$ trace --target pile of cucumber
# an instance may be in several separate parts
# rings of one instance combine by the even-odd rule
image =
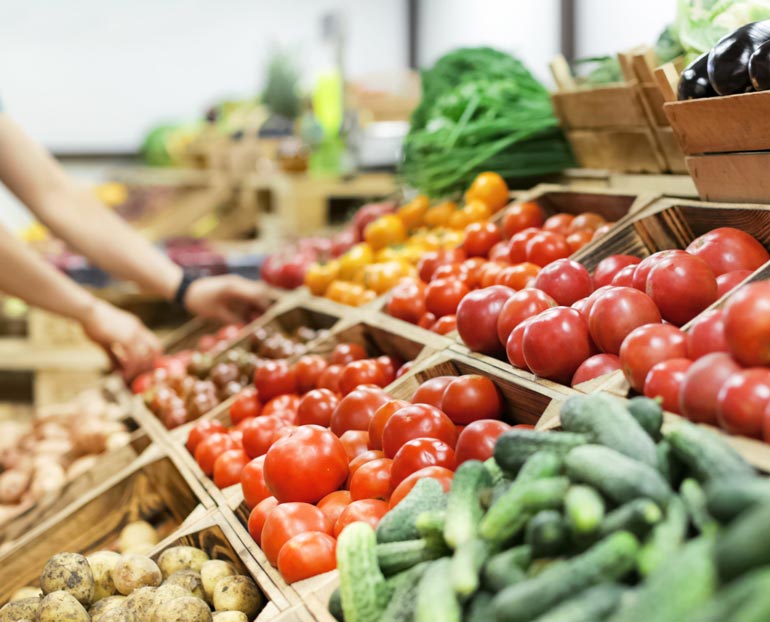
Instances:
[[[662,433],[662,412],[657,402],[640,397],[626,402],[606,394],[573,397],[562,406],[562,432],[513,429],[498,439],[493,460],[464,462],[458,469],[448,495],[435,480],[424,479],[381,522],[376,531],[364,523],[353,523],[339,536],[337,552],[340,583],[328,606],[338,621],[355,622],[766,622],[770,615],[770,480],[761,477],[719,435],[684,421]]]

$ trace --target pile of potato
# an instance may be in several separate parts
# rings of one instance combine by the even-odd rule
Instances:
[[[151,558],[135,554],[121,555],[111,551],[100,551],[86,557],[75,553],[60,553],[48,560],[40,577],[40,588],[22,588],[0,611],[0,622],[248,622],[254,620],[263,605],[263,596],[251,578],[237,574],[233,566],[225,561],[213,560],[202,550],[187,545],[165,549],[156,562]]]
[[[0,422],[0,524],[16,515],[20,505],[29,505],[49,495],[55,494],[68,482],[91,468],[99,454],[127,444],[130,440],[129,431],[119,419],[125,415],[121,407],[105,398],[97,389],[83,393],[73,401],[41,409],[30,423],[11,421]]]

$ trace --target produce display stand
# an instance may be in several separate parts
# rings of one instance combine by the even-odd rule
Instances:
[[[607,170],[574,168],[565,170],[559,178],[558,183],[580,190],[607,189],[639,193],[652,193],[670,197],[697,198],[698,194],[692,179],[688,174],[641,174],[619,173]]]

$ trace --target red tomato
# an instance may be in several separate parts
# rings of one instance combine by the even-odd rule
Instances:
[[[598,239],[603,236],[610,232],[615,223],[616,222],[608,222],[595,230],[594,234],[593,239]]]
[[[385,378],[380,367],[374,359],[365,359],[348,363],[343,369],[339,383],[340,391],[343,395],[347,395],[360,385],[369,385],[386,386]]]
[[[513,235],[510,241],[509,248],[509,260],[512,264],[521,263],[527,261],[527,255],[526,251],[527,245],[532,238],[540,233],[542,229],[536,228],[527,228]]]
[[[254,380],[254,384],[262,401],[265,402],[276,396],[287,394],[296,393],[297,389],[297,381],[293,370],[286,360],[280,359],[275,360],[266,360],[255,369]]]
[[[683,358],[675,358],[657,363],[651,368],[646,377],[644,387],[644,395],[651,398],[661,398],[663,409],[680,415],[679,404],[679,394],[686,373],[692,364],[691,360]]]
[[[197,341],[196,349],[202,352],[208,352],[212,350],[218,343],[217,338],[213,335],[204,335]]]
[[[455,467],[455,451],[443,441],[431,438],[417,438],[409,441],[402,446],[394,456],[390,476],[388,492],[395,490],[401,482],[413,473],[429,466],[440,466],[453,471]]]
[[[755,367],[741,370],[729,377],[722,386],[717,397],[717,419],[719,423],[727,432],[757,438],[762,438],[762,429],[763,417],[770,401],[770,371],[766,368]]]
[[[491,222],[487,221],[485,222],[473,223],[467,226],[465,230],[465,238],[463,242],[462,247],[468,257],[481,256],[486,256],[494,245],[502,240],[502,234],[498,226]]]
[[[138,375],[131,383],[131,391],[135,394],[140,394],[144,393],[152,386],[153,382],[153,375],[151,371],[149,371]]]
[[[618,356],[614,354],[603,353],[594,355],[585,360],[578,368],[575,373],[570,384],[574,387],[579,384],[586,382],[621,369],[620,360]]]
[[[672,250],[666,250],[657,252],[645,258],[638,264],[634,274],[633,287],[643,292],[646,292],[646,284],[649,273],[654,266],[661,260],[669,256],[686,254],[683,250],[674,249]]]
[[[452,470],[439,466],[429,466],[413,473],[404,479],[396,488],[391,495],[389,505],[391,509],[406,497],[419,480],[427,477],[438,480],[445,492],[449,492],[454,474]]]
[[[621,365],[625,376],[632,388],[639,392],[643,392],[644,382],[648,372],[656,363],[673,358],[687,358],[686,334],[676,327],[664,324],[649,324],[635,329],[627,336],[622,345],[619,353]]]
[[[474,257],[464,260],[461,265],[467,274],[467,283],[472,289],[477,287],[479,282],[479,270],[486,262],[486,260],[480,257]],[[508,246],[507,242],[499,242],[493,249],[503,245],[506,250],[506,262],[507,260],[507,252]]]
[[[717,292],[718,298],[720,298],[732,290],[740,284],[752,274],[752,271],[746,270],[738,270],[736,271],[728,272],[717,276]]]
[[[630,265],[623,268],[618,272],[616,273],[611,282],[611,286],[616,286],[633,287],[636,271],[636,265]]]
[[[572,308],[578,310],[587,322],[589,322],[590,312],[596,300],[616,286],[603,286],[591,292],[591,295],[581,300],[577,301],[571,305]]]
[[[679,411],[692,422],[718,425],[717,416],[718,407],[717,400],[720,389],[730,376],[738,372],[740,368],[727,353],[716,352],[704,356],[695,361],[686,373],[680,389],[679,400]]]
[[[214,433],[210,434],[197,445],[194,456],[203,473],[210,477],[213,475],[214,465],[218,457],[223,453],[228,450],[237,448],[237,443],[228,433]]]
[[[507,240],[517,233],[529,228],[541,228],[545,221],[545,214],[538,204],[534,202],[525,202],[523,203],[515,203],[505,210],[502,222],[502,226],[503,234]]]
[[[216,420],[201,420],[191,429],[186,443],[186,447],[190,454],[194,455],[199,444],[207,437],[215,433],[226,433],[226,428],[222,423]]]
[[[515,293],[512,289],[502,286],[494,286],[474,291],[465,296],[459,306],[457,312],[457,329],[462,340],[472,350],[494,356],[502,354],[503,349],[498,338],[497,329],[498,318],[505,302]]]
[[[558,233],[543,231],[532,237],[527,243],[526,248],[526,260],[539,266],[544,267],[556,260],[568,257],[571,252],[564,236]]]
[[[387,458],[385,458],[368,461],[361,465],[350,479],[350,492],[352,500],[371,499],[379,499],[386,500],[389,498],[390,490],[391,472],[395,461]]]
[[[438,267],[431,277],[431,282],[440,279],[447,279],[460,280],[470,287],[469,282],[471,277],[468,271],[463,266],[463,264],[456,263],[452,264],[449,264]]]
[[[446,315],[455,314],[462,298],[471,291],[466,284],[458,279],[439,279],[429,283],[426,289],[426,308],[438,318]]]
[[[575,302],[588,296],[593,292],[593,285],[591,276],[585,267],[574,261],[567,259],[560,259],[551,263],[540,271],[535,280],[534,287],[543,291],[547,294],[560,306],[570,306]]]
[[[454,315],[447,315],[439,318],[430,330],[441,335],[446,335],[455,330],[457,325],[456,316]]]
[[[339,490],[328,494],[323,499],[318,502],[317,507],[322,511],[332,524],[336,523],[337,519],[342,512],[352,501],[351,493],[347,490]]]
[[[725,336],[730,352],[737,361],[745,366],[770,366],[770,281],[759,281],[741,287],[731,296],[724,308],[724,326]]]
[[[332,432],[319,426],[307,425],[296,429],[289,436],[274,443],[267,452],[264,466],[265,482],[272,493],[281,503],[292,501],[316,502],[332,491],[337,490],[346,480],[348,473],[348,457],[343,444]]]
[[[383,355],[374,359],[383,376],[383,386],[386,386],[392,382],[397,378],[398,369],[402,366],[401,362],[395,358],[387,355]]]
[[[241,482],[244,498],[248,507],[253,508],[263,500],[272,496],[264,481],[264,465],[265,457],[261,456],[250,461],[243,469],[241,473]]]
[[[429,405],[434,407],[440,409],[444,396],[449,385],[458,378],[455,376],[437,376],[422,383],[415,392],[411,399],[412,403]]]
[[[407,442],[415,438],[425,437],[438,439],[453,447],[456,441],[456,428],[447,415],[437,408],[429,405],[421,404],[414,404],[402,408],[394,413],[387,422],[384,428],[382,438],[383,450],[387,458],[393,458],[399,449]]]
[[[571,255],[575,253],[591,242],[594,236],[594,231],[586,229],[580,231],[571,233],[566,237],[566,241],[569,247]]]
[[[295,425],[289,425],[287,424],[275,431],[272,437],[270,442],[270,446],[292,434],[294,430],[295,430],[299,427]]]
[[[414,361],[408,361],[399,367],[396,373],[396,379],[400,378],[411,371],[411,370],[414,365]]]
[[[316,388],[321,389],[326,389],[331,391],[334,393],[339,393],[339,380],[344,367],[343,365],[330,364],[321,374],[317,382]]]
[[[290,503],[281,503],[269,513],[262,529],[261,546],[268,560],[274,567],[277,563],[278,557],[282,546],[296,535],[307,532],[318,531],[331,535],[333,526],[320,509],[307,503],[292,502]]]
[[[332,571],[336,568],[336,539],[327,533],[311,531],[295,535],[282,546],[277,561],[277,566],[282,577],[289,584]]]
[[[719,309],[713,309],[705,312],[693,321],[687,333],[687,344],[688,356],[692,361],[712,352],[729,352],[725,336],[724,325],[724,312]]]
[[[364,347],[356,343],[342,343],[336,345],[333,351],[329,362],[334,365],[346,365],[354,361],[364,359],[368,356]]]
[[[539,314],[526,319],[518,324],[511,333],[506,344],[506,354],[509,361],[514,367],[527,370],[529,369],[524,358],[523,351],[523,337],[526,326]]]
[[[442,400],[441,410],[457,425],[466,425],[479,419],[501,419],[503,412],[503,401],[499,391],[496,386],[489,378],[479,375],[464,375],[458,377],[449,384],[444,393]]]
[[[571,225],[575,217],[571,214],[565,213],[558,213],[547,218],[542,227],[545,231],[559,234],[565,236],[570,232]]]
[[[354,430],[348,430],[341,435],[340,441],[343,445],[349,461],[364,453],[368,450],[369,436],[368,431]]]
[[[376,499],[363,499],[354,501],[345,508],[338,518],[334,526],[334,534],[337,538],[349,524],[356,522],[364,522],[375,528],[383,516],[388,512],[389,508],[388,504],[384,501]]]
[[[503,273],[507,265],[500,262],[488,262],[479,269],[479,287],[484,288],[497,284],[497,280]]]
[[[754,271],[770,260],[770,253],[754,238],[750,234],[738,229],[727,227],[715,229],[695,239],[685,250],[690,253],[703,259],[709,266],[715,276],[738,270],[745,270]]]
[[[648,275],[646,292],[653,300],[658,307],[663,318],[676,325],[683,325],[717,300],[717,289],[716,278],[703,259],[687,254],[681,255],[670,255],[656,263]]]
[[[387,313],[392,316],[411,323],[416,324],[426,311],[425,302],[425,285],[422,281],[412,278],[404,278],[389,292],[386,308]]]
[[[567,307],[553,307],[528,320],[522,336],[522,352],[528,368],[536,375],[564,383],[569,383],[576,370],[592,353],[592,346],[586,322],[577,310]]]
[[[494,284],[498,285],[502,285],[518,291],[532,286],[541,269],[540,267],[532,263],[527,262],[524,262],[504,267],[498,274]]]
[[[232,403],[229,410],[230,418],[233,425],[237,425],[241,421],[259,416],[262,406],[257,391],[254,387],[247,387],[239,392]]]
[[[213,477],[214,484],[221,489],[240,483],[240,477],[244,467],[247,465],[250,459],[246,452],[241,449],[230,449],[219,455],[214,464]]]
[[[276,416],[262,416],[249,421],[244,426],[242,443],[245,451],[250,458],[255,458],[265,454],[272,443],[275,432],[286,426],[285,422]]]
[[[509,259],[509,243],[506,239],[495,244],[489,251],[487,256],[489,260],[495,262],[508,263]],[[472,289],[477,285],[477,278],[475,281],[472,277],[468,283]],[[476,257],[475,259],[480,259],[480,257]]]
[[[368,430],[372,418],[377,409],[392,398],[380,388],[373,385],[364,385],[358,387],[342,399],[333,413],[331,419],[330,428],[338,437],[348,430]]]
[[[641,259],[637,257],[629,255],[611,255],[598,263],[593,275],[594,286],[598,288],[606,285],[610,285],[617,274],[623,269],[629,266],[634,266],[640,263]]]
[[[278,506],[278,500],[271,496],[264,499],[254,507],[249,516],[247,527],[250,535],[253,538],[257,545],[261,545],[261,537],[264,524],[270,512]]]
[[[539,289],[527,288],[517,292],[505,302],[499,314],[497,327],[498,335],[501,344],[506,344],[509,336],[513,329],[526,319],[535,315],[549,308],[556,306],[556,302],[547,294]]]
[[[591,212],[583,212],[574,218],[569,225],[568,232],[571,233],[581,231],[589,231],[592,233],[607,223],[601,215]]]
[[[324,427],[328,427],[330,423],[332,414],[339,403],[340,399],[338,395],[327,389],[314,389],[305,394],[299,403],[297,411],[297,425],[315,424]]]
[[[382,433],[387,422],[394,413],[401,408],[410,404],[402,400],[390,400],[379,407],[374,413],[370,421],[368,432],[369,432],[369,440],[368,447],[372,450],[382,450]]]
[[[419,319],[418,326],[427,330],[428,330],[434,325],[437,320],[436,316],[433,313],[427,312]]]
[[[626,336],[639,326],[661,322],[661,317],[656,305],[650,297],[634,288],[626,287],[613,287],[595,299],[590,309],[588,319],[589,331],[594,342],[600,351],[612,354],[618,354],[622,343]]]
[[[469,424],[460,432],[455,450],[455,458],[457,466],[468,460],[475,460],[484,461],[492,457],[497,439],[505,432],[511,429],[510,425],[502,421],[490,419],[479,419]]]
[[[421,280],[425,282],[430,282],[432,275],[439,266],[454,263],[461,263],[466,259],[465,252],[461,249],[444,249],[437,251],[430,251],[423,254],[417,265],[418,273]]]
[[[319,378],[328,365],[325,359],[318,355],[306,355],[299,358],[294,367],[294,371],[297,381],[297,390],[301,395],[315,388]]]
[[[276,416],[288,422],[294,423],[300,400],[299,396],[295,394],[284,394],[273,398],[265,404],[262,410],[262,416]]]

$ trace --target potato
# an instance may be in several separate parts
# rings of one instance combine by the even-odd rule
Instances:
[[[42,600],[37,611],[36,618],[37,622],[90,622],[90,618],[87,612],[83,606],[71,593],[62,590],[49,593]]]
[[[191,596],[193,595],[181,586],[172,584],[164,584],[156,589],[153,606],[154,610],[158,608],[166,602],[179,598]]]
[[[92,570],[94,581],[94,591],[93,600],[94,602],[116,594],[117,590],[111,575],[112,571],[121,558],[120,554],[110,551],[99,551],[90,555],[86,558]]]
[[[194,570],[187,569],[175,572],[164,581],[164,585],[176,585],[183,588],[195,597],[205,600],[205,593],[200,573]]]
[[[39,597],[34,597],[13,601],[0,608],[0,622],[14,622],[26,618],[35,619],[36,614],[41,601]]]
[[[122,555],[138,555],[148,557],[150,552],[155,548],[155,545],[148,543],[140,543],[122,551]]]
[[[238,611],[226,611],[222,612],[215,612],[213,615],[213,622],[249,622],[249,618],[242,612]]]
[[[33,499],[41,499],[53,493],[58,493],[67,481],[65,469],[57,462],[48,460],[43,463],[38,463],[30,485],[29,492]]]
[[[212,622],[212,615],[210,610],[206,604],[201,600],[192,596],[188,596],[171,600],[164,603],[155,611],[153,622]]]
[[[133,614],[120,605],[119,607],[112,608],[91,618],[91,622],[136,622]]]
[[[108,596],[99,600],[92,605],[88,611],[89,614],[93,619],[107,612],[122,606],[126,599],[126,597],[121,595],[114,595],[112,596]]]
[[[111,576],[117,590],[120,594],[127,595],[131,594],[133,591],[142,587],[156,587],[160,585],[162,580],[161,572],[155,562],[149,558],[137,555],[124,555],[117,563],[111,572]]]
[[[25,599],[32,598],[39,598],[43,596],[42,592],[39,588],[31,586],[25,586],[15,591],[12,595],[9,602]]]
[[[220,560],[211,560],[204,563],[201,568],[200,573],[206,598],[210,602],[211,602],[214,589],[218,581],[222,578],[229,576],[233,576],[237,574],[233,566],[228,562]]]
[[[208,555],[203,551],[194,547],[186,546],[177,546],[165,550],[159,557],[158,564],[165,578],[178,571],[189,569],[199,571],[204,563],[210,559]]]
[[[216,611],[241,611],[250,619],[254,618],[263,606],[263,596],[252,579],[243,575],[221,578],[216,584],[213,594],[213,604]]]
[[[156,587],[140,587],[127,596],[123,604],[123,608],[131,614],[130,618],[135,622],[152,622],[152,614],[154,607]]]
[[[44,567],[40,579],[40,585],[44,595],[61,590],[69,593],[85,606],[89,606],[93,600],[94,588],[94,578],[90,565],[84,556],[74,553],[60,553],[50,558]]]
[[[0,474],[0,503],[5,504],[12,504],[19,503],[29,488],[31,483],[32,475],[30,471],[22,469],[9,469]]]
[[[126,525],[122,530],[120,534],[118,548],[123,553],[134,548],[138,545],[149,544],[153,546],[158,543],[158,534],[152,525],[145,521],[136,521]]]
[[[120,432],[115,432],[108,435],[106,442],[106,451],[112,451],[128,444],[131,440],[131,436],[129,432],[122,431]]]

